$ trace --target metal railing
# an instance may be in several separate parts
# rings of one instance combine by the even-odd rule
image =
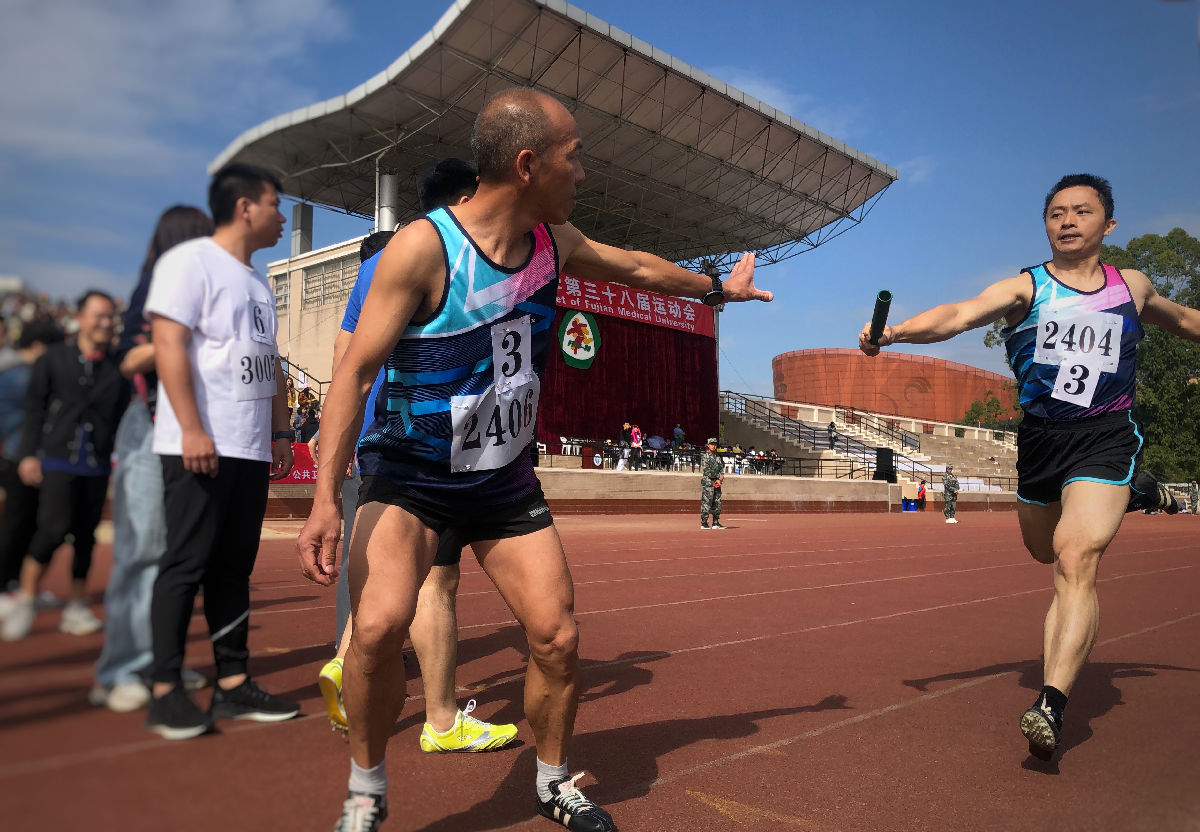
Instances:
[[[783,415],[768,404],[768,400],[729,391],[721,391],[720,397],[722,411],[741,417],[756,427],[779,433],[783,438],[817,450],[828,448],[850,458],[843,461],[846,472],[834,475],[845,478],[858,478],[858,472],[868,469],[874,474],[876,447],[842,434],[836,436],[831,446],[826,430]],[[921,479],[932,480],[932,470],[926,465],[903,455],[893,457],[893,464],[898,474],[902,474],[915,481]],[[805,467],[820,470],[819,460],[804,460]],[[820,476],[824,475],[803,473],[798,476]],[[823,460],[829,467],[834,461]]]
[[[920,451],[920,438],[917,434],[903,430],[885,419],[845,406],[836,406],[834,410],[837,417],[842,419],[846,424],[861,427],[887,439],[905,450]]]

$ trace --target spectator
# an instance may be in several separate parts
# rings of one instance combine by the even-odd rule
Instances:
[[[166,543],[161,459],[153,451],[153,421],[157,406],[158,378],[154,371],[156,350],[143,311],[154,268],[160,257],[177,244],[213,233],[212,221],[200,208],[176,205],[164,212],[158,221],[125,316],[116,352],[122,374],[132,381],[135,393],[117,429],[115,448],[118,461],[113,483],[113,565],[105,595],[106,630],[104,645],[94,671],[94,682],[88,701],[123,713],[146,706],[151,695],[143,676],[148,676],[152,660],[150,608],[153,586]],[[188,671],[184,684],[192,690],[204,686],[205,679],[193,671]]]
[[[630,437],[631,448],[630,463],[631,470],[638,470],[642,468],[643,439],[643,435],[639,426],[635,424],[631,426]]]
[[[947,464],[943,478],[943,488],[945,503],[944,512],[946,519],[946,523],[954,524],[958,523],[956,516],[956,508],[957,496],[960,488],[958,479],[953,472],[955,466]]]
[[[724,471],[723,463],[717,454],[717,438],[710,438],[706,444],[705,451],[701,461],[701,530],[713,529],[722,530],[727,528],[718,522],[721,512],[723,475]],[[710,515],[712,519],[711,527],[709,523]]]
[[[920,480],[917,492],[916,505],[918,511],[924,512],[925,510],[927,493],[926,488],[926,480]]]
[[[1189,482],[1188,493],[1189,510],[1192,515],[1198,514],[1198,501],[1200,501],[1200,487],[1195,480]]]
[[[0,593],[0,619],[6,618],[17,599],[16,589],[22,561],[35,532],[39,490],[25,485],[18,476],[19,449],[25,410],[25,399],[34,363],[45,353],[48,347],[63,341],[63,333],[50,321],[35,321],[24,326],[15,344],[14,361],[0,372],[0,487],[5,492],[4,512],[0,520]]]
[[[297,407],[297,392],[295,387],[295,383],[292,377],[288,376],[285,382],[285,386],[287,397],[287,403],[289,419]]]
[[[831,421],[827,427],[829,450],[834,450],[838,433],[836,429],[835,422]]]
[[[258,550],[270,479],[286,477],[293,464],[284,379],[276,346],[277,315],[271,285],[249,264],[253,252],[274,245],[282,235],[279,185],[273,174],[236,162],[216,172],[209,189],[209,205],[216,229],[213,235],[180,244],[158,260],[144,309],[151,320],[161,392],[152,449],[162,456],[167,545],[154,586],[151,611],[154,663],[152,695],[146,728],[168,739],[185,739],[206,732],[218,718],[278,721],[296,716],[299,704],[268,694],[248,675],[249,581]],[[194,599],[201,588],[218,678],[208,713],[201,712],[183,688],[181,673]]]
[[[300,427],[299,432],[298,441],[307,444],[315,435],[319,428],[319,419],[317,411],[315,407],[310,406],[305,412],[303,421]]]
[[[103,627],[85,603],[95,533],[106,499],[116,427],[129,401],[129,386],[110,350],[114,329],[115,304],[109,295],[94,290],[86,293],[78,302],[78,336],[71,341],[51,346],[34,364],[26,398],[26,411],[20,446],[19,476],[27,487],[40,487],[36,529],[21,567],[19,596],[3,625],[3,638],[10,641],[23,639],[31,632],[35,616],[34,604],[39,584],[55,550],[71,535],[74,549],[70,595],[62,614],[60,630],[75,635],[88,635]]]
[[[672,446],[673,450],[679,450],[685,443],[685,433],[680,423],[677,423],[673,430]]]

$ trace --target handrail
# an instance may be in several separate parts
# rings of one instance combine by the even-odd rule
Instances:
[[[732,414],[742,416],[758,426],[778,431],[787,439],[802,444],[808,444],[815,449],[827,445],[828,439],[824,430],[783,415],[765,403],[762,397],[749,396],[731,391],[721,391],[721,408]],[[834,444],[841,447],[831,448],[854,460],[848,476],[854,477],[854,473],[869,466],[873,473],[876,448],[843,434],[835,438]],[[929,467],[901,454],[894,458],[893,464],[898,473],[906,473],[910,479],[925,479],[932,482],[932,471]]]
[[[280,356],[281,362],[288,377],[292,378],[299,383],[301,372],[305,377],[304,381],[305,385],[311,387],[315,385],[319,403],[323,402],[326,390],[331,381],[317,379],[305,369],[290,361],[289,356]]]
[[[835,414],[841,415],[843,420],[849,424],[861,425],[878,434],[898,444],[904,449],[911,449],[920,452],[920,438],[917,434],[905,431],[874,415],[846,406],[839,405],[834,408]]]

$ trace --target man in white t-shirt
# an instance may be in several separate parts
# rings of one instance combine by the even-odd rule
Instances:
[[[168,251],[156,264],[144,310],[151,323],[160,386],[153,449],[163,460],[167,546],[154,587],[151,612],[154,657],[153,696],[145,727],[169,739],[186,739],[206,732],[218,717],[276,721],[296,716],[299,705],[264,692],[248,675],[249,578],[255,563],[270,481],[287,475],[293,464],[285,388],[276,345],[277,318],[273,291],[265,278],[250,265],[251,254],[278,242],[285,218],[279,210],[280,183],[266,170],[234,163],[215,174],[209,189],[209,206],[216,228],[213,236],[188,241]],[[209,713],[200,712],[180,683],[187,631],[196,593],[202,587],[218,677]]]

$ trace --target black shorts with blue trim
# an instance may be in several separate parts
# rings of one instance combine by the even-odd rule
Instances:
[[[461,554],[461,546],[484,540],[497,540],[523,536],[551,526],[553,519],[540,485],[531,493],[515,501],[497,506],[454,507],[422,497],[385,477],[364,475],[359,496],[359,508],[369,502],[378,502],[402,508],[438,534],[440,540],[453,541],[440,546],[435,565],[450,565],[451,549]]]
[[[1128,410],[1073,420],[1052,420],[1026,414],[1018,428],[1017,497],[1024,502],[1045,505],[1060,501],[1063,488],[1071,482],[1083,480],[1115,485],[1129,485],[1143,446],[1143,433]]]

